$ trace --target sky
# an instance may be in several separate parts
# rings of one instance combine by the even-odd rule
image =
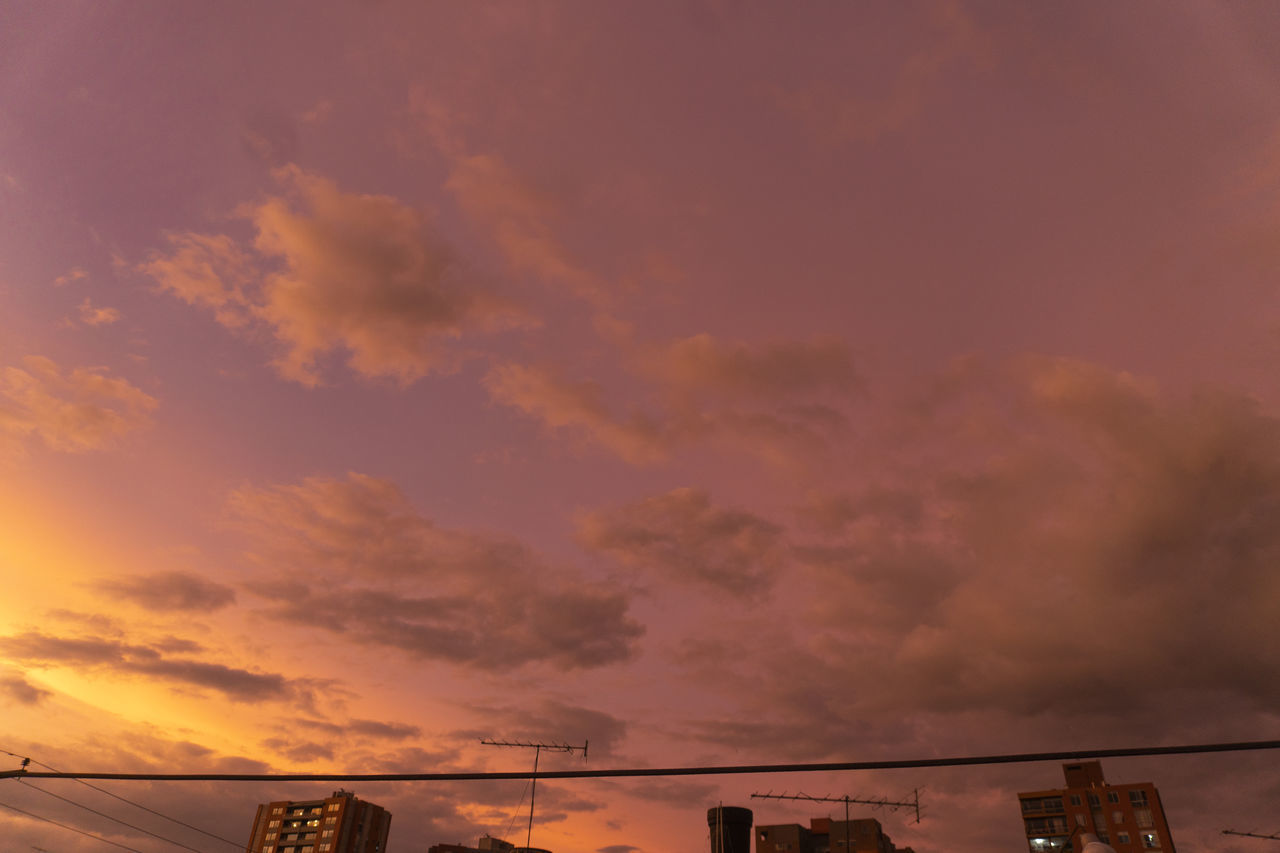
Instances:
[[[589,742],[588,768],[877,760],[1269,739],[1280,735],[1280,289],[1280,6],[1262,2],[1012,4],[683,2],[9,3],[0,12],[0,751],[65,770],[139,772],[415,772],[529,769],[529,751],[481,746],[480,738]],[[765,791],[899,799],[920,788],[925,815],[856,808],[919,852],[1025,850],[1016,792],[1059,786],[1061,767],[1051,762],[994,768],[559,782],[539,784],[533,844],[562,853],[696,853],[707,850],[707,807],[752,806],[758,824],[806,822],[840,808],[750,798]],[[1220,836],[1222,829],[1276,833],[1274,755],[1246,754],[1105,761],[1110,782],[1155,781],[1180,848],[1252,851],[1265,842]],[[392,852],[521,833],[529,798],[522,782],[356,785],[356,794],[392,810]],[[69,781],[2,782],[0,801],[147,853],[178,848],[57,799],[71,799],[202,851],[231,847]],[[337,785],[128,782],[103,787],[242,845],[259,801],[327,797]],[[85,853],[115,847],[1,808],[8,846]],[[582,756],[548,754],[542,769],[582,767]]]

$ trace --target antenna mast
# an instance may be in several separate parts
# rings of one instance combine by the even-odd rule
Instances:
[[[535,750],[535,758],[530,787],[530,813],[528,825],[526,844],[526,852],[531,848],[531,835],[533,823],[538,763],[541,751],[562,752],[568,753],[581,752],[585,762],[590,741],[584,740],[583,746],[574,746],[567,743],[555,742],[509,741],[501,741],[485,738],[481,738],[479,743],[490,746],[513,748],[531,748]]]
[[[888,807],[895,812],[900,808],[914,809],[916,816],[916,822],[920,823],[919,788],[915,788],[912,801],[893,802],[885,798],[864,798],[845,795],[839,797],[823,796],[814,796],[801,793],[795,795],[766,793],[765,794],[751,793],[751,798],[763,799],[798,800],[817,802],[843,802],[845,807],[845,853],[851,851],[849,835],[850,828],[849,805],[853,803],[870,805],[875,808]]]

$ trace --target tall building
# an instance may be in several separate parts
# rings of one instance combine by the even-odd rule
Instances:
[[[1047,853],[1064,848],[1069,840],[1080,833],[1091,833],[1120,853],[1145,853],[1149,851],[1177,853],[1157,790],[1151,782],[1111,785],[1106,783],[1099,761],[1063,764],[1066,788],[1018,793],[1029,850],[1033,853]]]
[[[877,820],[869,818],[846,821],[822,817],[811,819],[809,828],[796,824],[756,826],[756,853],[847,853],[913,853],[912,848],[896,848]]]
[[[339,790],[327,799],[308,801],[280,801],[263,804],[258,807],[246,853],[386,853],[391,814],[380,806],[359,800],[352,793]]]

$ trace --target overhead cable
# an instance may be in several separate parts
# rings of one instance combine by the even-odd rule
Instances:
[[[78,829],[7,804],[0,801],[0,806],[34,819],[55,825],[80,834],[133,853],[143,853],[136,849],[110,840],[89,832]]]
[[[163,813],[137,802],[118,795],[104,788],[92,784],[81,779],[75,779],[78,783],[115,799],[186,828],[234,847],[238,850],[242,848],[242,844],[212,833],[186,822]],[[29,759],[32,764],[38,765],[56,773],[60,772],[56,768],[34,759]],[[26,760],[26,757],[4,749],[0,749],[1,753]]]
[[[3,771],[0,776],[22,776],[26,778],[99,779],[142,781],[253,781],[354,782],[507,780],[537,778],[543,779],[607,778],[718,775],[807,772],[856,771],[985,765],[1126,757],[1162,756],[1280,749],[1280,740],[1255,741],[1155,747],[1062,751],[958,757],[850,762],[804,763],[617,769],[587,769],[552,771],[455,772],[358,774],[252,774],[53,772]]]
[[[92,813],[125,827],[142,833],[178,847],[197,853],[205,852],[180,842],[165,837],[138,826],[131,824],[78,802],[30,784],[19,778],[24,787],[34,790]]]

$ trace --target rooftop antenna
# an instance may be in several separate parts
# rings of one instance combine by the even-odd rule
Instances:
[[[896,812],[900,808],[914,809],[916,816],[916,823],[920,822],[919,788],[914,788],[912,801],[891,802],[886,798],[866,798],[844,795],[840,797],[807,795],[802,792],[795,795],[767,793],[751,793],[751,798],[763,799],[798,800],[817,802],[843,802],[845,807],[845,840],[844,849],[846,853],[851,850],[849,834],[850,830],[849,805],[853,803],[870,805],[874,808],[887,807]]]
[[[567,743],[555,742],[513,741],[501,741],[493,739],[482,738],[479,743],[490,746],[514,748],[531,748],[535,750],[535,758],[530,787],[530,813],[528,825],[526,844],[526,850],[531,849],[531,835],[534,816],[534,807],[538,764],[541,751],[560,752],[570,753],[581,752],[585,762],[590,741],[584,740],[583,746],[574,746]]]
[[[1223,831],[1222,834],[1227,835],[1250,837],[1274,840],[1280,840],[1280,834],[1271,834],[1269,835],[1228,829]]]

